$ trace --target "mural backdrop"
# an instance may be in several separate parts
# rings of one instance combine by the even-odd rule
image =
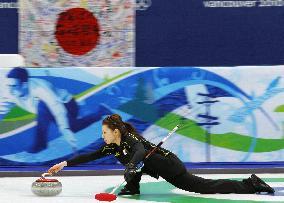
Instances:
[[[84,153],[96,150],[104,143],[101,137],[101,118],[110,113],[118,113],[127,121],[132,123],[144,137],[157,144],[176,125],[180,123],[181,127],[163,146],[174,152],[185,162],[265,162],[284,161],[284,82],[282,77],[284,73],[283,67],[266,67],[209,68],[184,67],[116,68],[47,68],[37,69],[27,68],[29,76],[28,83],[30,88],[32,83],[37,84],[29,93],[36,90],[42,100],[50,100],[46,95],[56,92],[53,96],[71,95],[77,106],[77,114],[71,114],[83,124],[76,128],[72,128],[76,138],[75,147],[69,143],[68,136],[62,136],[57,120],[50,120],[49,114],[42,113],[45,106],[32,108],[38,100],[30,100],[16,91],[17,85],[11,83],[11,79],[5,77],[12,69],[0,69],[0,103],[0,165],[31,165],[53,163],[69,158],[79,153]],[[117,163],[113,156],[109,156],[88,164],[112,164]],[[44,138],[38,131],[42,119],[49,122],[45,126],[46,131]],[[84,123],[84,119],[91,115],[98,116],[90,123]],[[40,92],[40,88],[47,88],[43,93],[45,98]],[[30,109],[25,108],[24,102],[29,105]]]

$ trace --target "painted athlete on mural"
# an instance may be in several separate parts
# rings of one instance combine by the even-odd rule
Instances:
[[[111,112],[107,107],[101,105],[98,111],[82,118],[78,118],[78,113],[79,109],[76,102],[70,93],[66,90],[57,88],[47,81],[39,78],[30,78],[27,69],[23,68],[13,68],[7,75],[7,85],[11,96],[9,102],[17,106],[26,111],[37,115],[36,118],[37,124],[35,132],[34,140],[30,139],[31,146],[28,150],[29,152],[34,153],[38,152],[47,148],[48,140],[48,132],[50,125],[55,124],[68,143],[70,144],[75,152],[77,148],[76,138],[74,133],[83,129],[95,122],[101,119],[102,116],[110,114]],[[11,104],[10,108],[14,106]]]
[[[48,80],[58,89],[64,89],[71,93],[74,99],[79,105],[80,112],[78,118],[91,113],[98,112],[99,107],[103,104],[109,107],[112,112],[120,114],[124,120],[131,122],[142,135],[152,142],[157,143],[166,132],[180,122],[184,127],[163,146],[176,154],[185,162],[267,162],[283,160],[283,150],[284,146],[283,137],[283,97],[284,85],[281,77],[283,73],[281,68],[275,67],[262,67],[261,74],[256,67],[247,68],[237,67],[233,69],[220,68],[168,67],[164,68],[108,68],[103,71],[99,68],[63,69],[28,69],[32,78]],[[34,123],[36,118],[34,114],[21,111],[15,107],[2,116],[0,132],[0,153],[1,163],[12,162],[26,164],[41,162],[54,162],[54,160],[65,159],[72,154],[72,150],[66,146],[67,142],[62,140],[61,133],[54,130],[54,124],[51,125],[48,137],[49,148],[37,153],[27,153],[27,140],[31,139],[32,132],[36,129]],[[78,151],[96,150],[102,142],[100,131],[101,122],[99,120],[86,127],[76,133]],[[112,163],[116,163],[114,159],[110,159]],[[100,159],[94,163],[102,163]],[[85,77],[79,78],[78,73]],[[52,150],[56,148],[61,150]]]

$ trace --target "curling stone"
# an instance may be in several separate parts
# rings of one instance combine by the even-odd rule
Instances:
[[[62,189],[62,185],[61,182],[56,179],[49,179],[45,178],[45,175],[49,173],[44,173],[41,178],[37,179],[36,181],[32,183],[31,189],[34,194],[40,196],[55,196],[61,193]]]

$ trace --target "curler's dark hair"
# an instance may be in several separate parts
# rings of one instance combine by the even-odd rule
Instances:
[[[124,133],[130,132],[128,133],[138,134],[135,128],[131,124],[127,122],[123,122],[121,116],[117,114],[114,114],[110,115],[105,118],[104,119],[102,123],[104,125],[106,125],[112,130],[118,129],[121,133],[122,134],[126,134]]]

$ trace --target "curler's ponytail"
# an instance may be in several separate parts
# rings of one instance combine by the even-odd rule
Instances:
[[[136,130],[133,126],[133,125],[127,122],[123,122],[124,125],[126,129],[129,133],[138,134]]]

